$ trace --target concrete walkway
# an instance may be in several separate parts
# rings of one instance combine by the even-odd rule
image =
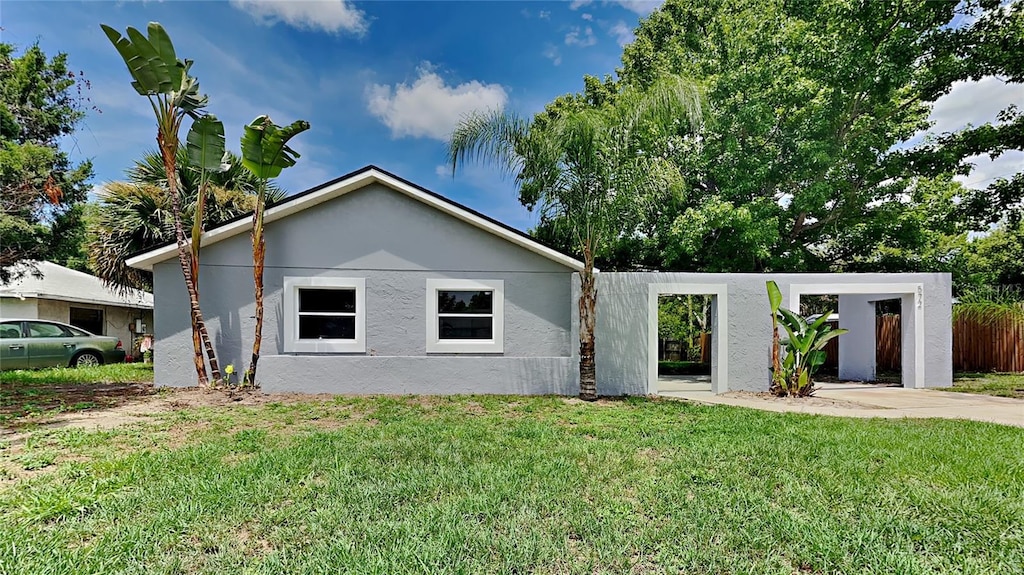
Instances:
[[[1024,401],[1018,399],[932,390],[845,383],[819,384],[819,391],[810,399],[780,399],[744,393],[715,395],[708,391],[666,391],[658,395],[707,404],[729,405],[778,412],[792,412],[862,418],[931,418],[964,419],[1024,427]]]

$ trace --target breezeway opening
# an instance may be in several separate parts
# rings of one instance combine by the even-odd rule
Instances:
[[[715,393],[722,393],[727,390],[727,321],[723,320],[728,317],[727,288],[725,284],[693,284],[667,283],[665,284],[649,284],[648,305],[648,393],[653,395],[663,392],[679,391],[683,392],[698,391],[711,391]],[[659,302],[663,296],[705,296],[710,298],[709,307],[710,320],[707,326],[710,330],[710,367],[708,376],[702,377],[697,374],[676,377],[671,375],[659,373],[660,346],[659,327]]]
[[[838,374],[840,379],[874,381],[877,377],[876,306],[879,301],[898,298],[900,302],[901,360],[901,380],[904,388],[925,388],[924,369],[924,335],[923,283],[891,284],[795,284],[790,284],[789,309],[801,310],[801,296],[822,295],[839,295],[839,327],[851,330],[838,338],[839,352]]]

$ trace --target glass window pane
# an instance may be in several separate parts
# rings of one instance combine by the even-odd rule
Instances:
[[[29,322],[28,325],[30,337],[39,337],[43,338],[58,337],[64,337],[72,335],[60,326],[55,324],[36,322]]]
[[[299,339],[355,339],[355,317],[349,316],[302,316],[298,317],[299,325]]]
[[[22,338],[20,322],[9,322],[0,324],[0,339],[7,339]]]
[[[458,291],[438,290],[438,313],[481,313],[488,314],[492,313],[492,308],[493,291]]]
[[[439,338],[443,340],[453,339],[486,340],[492,339],[493,333],[493,318],[489,317],[439,317]]]
[[[300,288],[299,293],[299,312],[343,312],[354,313],[356,309],[356,292],[355,288],[335,289],[318,289]]]

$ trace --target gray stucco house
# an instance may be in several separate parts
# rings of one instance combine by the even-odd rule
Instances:
[[[266,211],[265,323],[259,378],[263,390],[344,393],[424,393],[576,394],[578,338],[575,322],[580,263],[499,222],[376,167],[369,166],[285,200]],[[803,295],[840,294],[840,317],[857,328],[839,340],[852,351],[841,351],[841,376],[874,377],[874,324],[867,330],[868,303],[893,296],[903,301],[904,384],[913,388],[951,384],[950,277],[946,274],[767,274],[601,273],[598,277],[598,388],[605,395],[657,393],[657,297],[665,292],[714,295],[713,391],[768,389],[767,350],[771,330],[764,281],[774,278],[793,304]],[[221,362],[241,368],[251,352],[254,315],[249,216],[226,223],[204,234],[201,278],[203,310]],[[184,386],[195,384],[188,307],[173,244],[132,257],[127,264],[154,272],[156,342],[155,377],[157,385]]]

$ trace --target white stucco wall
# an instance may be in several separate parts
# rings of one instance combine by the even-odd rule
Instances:
[[[37,318],[38,310],[36,298],[28,298],[22,299],[14,297],[0,297],[0,318],[8,318],[31,319]]]
[[[765,285],[767,280],[775,280],[782,291],[784,306],[792,308],[795,293],[836,294],[868,289],[873,293],[892,293],[903,299],[904,341],[903,381],[907,387],[944,387],[952,384],[951,278],[949,274],[711,274],[647,272],[643,273],[598,273],[598,291],[596,340],[598,392],[605,395],[643,395],[651,392],[651,364],[649,336],[657,327],[657,305],[651,306],[651,285],[686,285],[698,294],[702,285],[711,293],[724,284],[725,292],[715,299],[718,310],[726,300],[727,313],[719,314],[715,334],[722,338],[727,362],[725,384],[716,381],[715,391],[767,391],[769,382],[768,366],[771,337],[771,320]],[[574,342],[578,323],[574,309]],[[578,280],[574,286],[574,298],[578,296]],[[868,352],[874,364],[874,346]],[[871,340],[874,331],[872,314]]]

